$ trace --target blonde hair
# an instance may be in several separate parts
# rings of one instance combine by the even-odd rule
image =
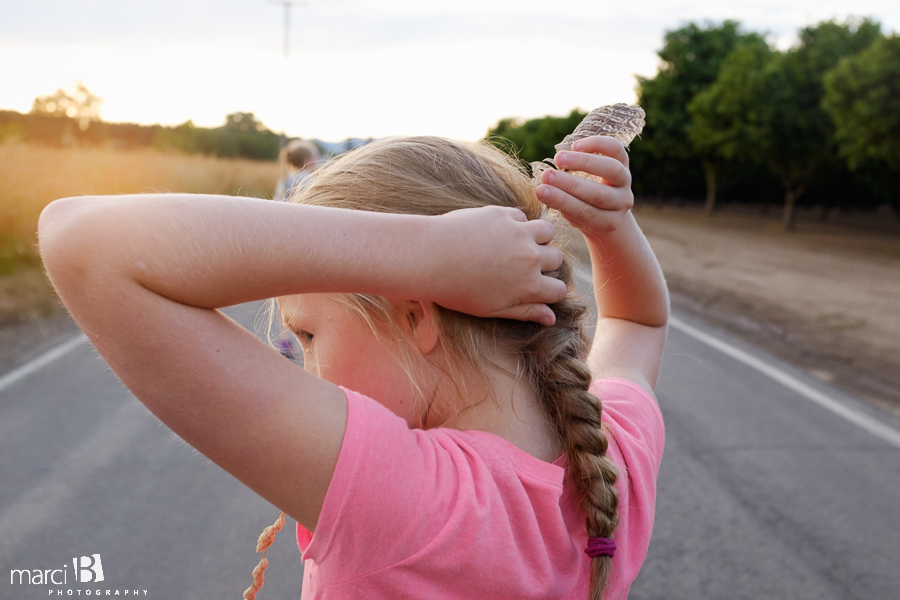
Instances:
[[[449,422],[463,407],[461,401],[472,401],[467,383],[478,377],[486,384],[485,368],[495,353],[516,358],[517,372],[535,391],[545,415],[564,444],[568,462],[567,477],[579,497],[589,537],[611,537],[617,525],[616,465],[606,456],[608,441],[600,420],[601,402],[588,391],[592,376],[585,362],[589,344],[584,329],[587,306],[574,292],[572,268],[568,258],[553,275],[566,283],[570,292],[564,300],[551,306],[557,318],[554,326],[500,319],[480,318],[435,306],[436,320],[442,352],[425,357],[414,348],[395,303],[379,296],[345,295],[339,299],[355,310],[384,341],[399,341],[393,346],[413,385],[419,426],[431,428]],[[538,201],[532,181],[514,160],[487,143],[464,143],[433,137],[386,138],[350,152],[319,171],[315,182],[291,200],[298,203],[389,213],[437,215],[460,209],[493,205],[508,206],[522,210],[529,220],[541,217],[543,205]],[[424,360],[441,370],[455,386],[441,397],[423,398],[415,382]],[[589,599],[599,600],[610,573],[611,557],[592,557]]]

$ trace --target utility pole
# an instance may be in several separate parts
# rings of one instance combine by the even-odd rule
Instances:
[[[269,4],[279,4],[283,6],[284,10],[284,35],[283,48],[285,61],[287,61],[289,56],[290,24],[290,11],[295,6],[301,7],[306,5],[306,2],[293,0],[270,0]]]
[[[284,28],[283,51],[285,66],[287,66],[289,57],[290,27],[290,11],[295,6],[301,7],[306,5],[306,2],[302,0],[269,0],[269,4],[283,5],[284,11]],[[282,149],[287,144],[288,138],[283,126],[282,131],[279,137],[279,144]],[[282,122],[284,123],[286,119],[287,107],[284,103],[284,99],[282,99]],[[281,173],[282,178],[286,173]]]

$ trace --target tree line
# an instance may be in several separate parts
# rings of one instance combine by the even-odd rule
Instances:
[[[638,77],[637,96],[648,117],[643,134],[631,144],[630,155],[635,193],[662,202],[687,198],[705,198],[705,211],[712,215],[722,199],[767,207],[773,200],[783,205],[783,227],[792,229],[797,205],[820,206],[823,217],[833,208],[870,210],[887,203],[900,213],[900,36],[885,36],[875,20],[854,18],[845,22],[827,21],[800,30],[798,43],[784,52],[772,47],[761,33],[744,31],[738,21],[692,23],[666,33],[658,71],[654,77]],[[566,117],[545,117],[524,122],[505,118],[488,131],[488,138],[528,162],[554,156],[553,145],[578,124],[585,114],[576,110]]]
[[[174,127],[102,122],[99,117],[99,106],[102,101],[79,81],[46,96],[40,96],[34,100],[31,112],[24,115],[15,111],[0,111],[0,142],[9,137],[51,145],[111,145],[121,148],[148,147],[224,157],[274,161],[278,159],[281,137],[270,130],[250,112],[238,112],[227,115],[223,125],[215,128],[197,127],[190,121]]]

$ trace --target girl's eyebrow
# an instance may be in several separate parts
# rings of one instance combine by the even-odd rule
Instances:
[[[286,327],[292,331],[304,331],[302,325],[302,321],[295,312],[288,317],[286,319],[283,313],[282,316],[282,322]]]

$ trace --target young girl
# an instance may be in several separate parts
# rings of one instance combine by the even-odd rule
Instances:
[[[653,394],[666,328],[669,300],[659,267],[633,217],[627,154],[619,141],[604,137],[586,138],[555,157],[557,166],[598,176],[598,182],[548,169],[537,189],[515,164],[491,147],[426,137],[382,140],[357,150],[320,171],[315,182],[290,204],[242,198],[176,195],[69,198],[52,203],[41,216],[39,232],[43,262],[62,300],[108,363],[140,400],[182,438],[296,520],[305,564],[302,598],[624,598],[644,559],[653,525],[655,482],[663,447],[663,425]],[[575,269],[551,243],[555,231],[540,203],[560,211],[588,239],[599,318],[589,352],[584,326],[585,306],[573,293]],[[302,370],[215,309],[277,296],[282,319],[302,342],[305,366]]]

